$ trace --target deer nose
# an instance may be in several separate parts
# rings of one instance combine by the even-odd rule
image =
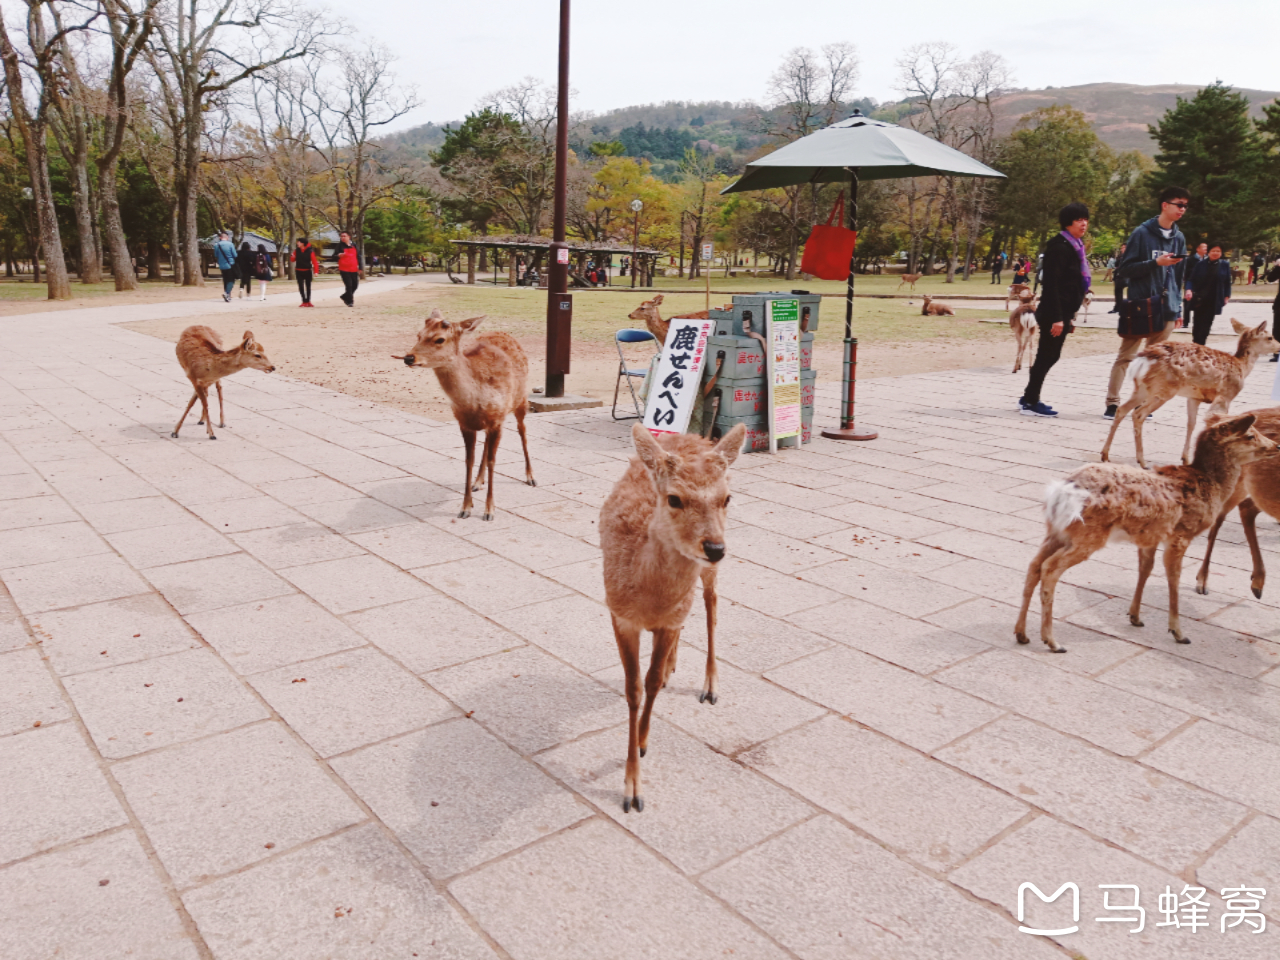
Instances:
[[[412,354],[408,354],[403,357],[404,365],[412,367],[415,362],[415,356]]]
[[[713,563],[719,562],[725,556],[725,546],[723,543],[710,541],[703,541],[702,546],[706,557]]]

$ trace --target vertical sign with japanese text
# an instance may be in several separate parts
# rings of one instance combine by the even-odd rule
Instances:
[[[802,427],[799,301],[792,299],[766,301],[766,341],[769,347],[766,358],[766,380],[769,393],[769,414],[770,452],[776,452],[778,440],[800,436]]]
[[[653,433],[683,433],[687,428],[694,405],[700,397],[701,374],[706,361],[708,339],[714,331],[715,320],[672,318],[656,373],[649,387],[643,424]]]

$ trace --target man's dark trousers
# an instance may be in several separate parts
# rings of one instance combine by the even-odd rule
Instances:
[[[303,303],[311,303],[311,293],[313,272],[309,270],[296,270],[296,279],[300,295]]]
[[[353,272],[341,271],[340,275],[344,285],[344,294],[342,298],[348,305],[353,305],[355,291],[358,287],[359,283],[359,272]]]
[[[1052,324],[1041,324],[1039,330],[1039,336],[1036,355],[1030,371],[1029,380],[1022,399],[1025,404],[1033,406],[1039,402],[1041,389],[1049,371],[1059,361],[1067,334],[1065,330],[1061,335],[1054,337],[1051,332]]]

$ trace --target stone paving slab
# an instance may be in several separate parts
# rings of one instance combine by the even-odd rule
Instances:
[[[1011,638],[1026,565],[1040,539],[1043,484],[1096,457],[1108,425],[1098,417],[1110,357],[1062,361],[1045,395],[1063,414],[1052,422],[1017,415],[1021,379],[988,367],[877,380],[859,385],[859,419],[882,434],[870,445],[816,440],[804,450],[741,457],[734,471],[728,558],[720,570],[719,704],[698,704],[707,640],[700,604],[692,611],[677,672],[655,706],[643,815],[621,813],[627,715],[601,580],[597,512],[630,458],[629,426],[595,410],[539,415],[528,422],[539,487],[526,487],[517,450],[499,455],[496,521],[458,520],[463,446],[455,427],[281,377],[245,372],[226,385],[232,427],[216,442],[167,436],[188,388],[167,344],[112,325],[146,316],[202,316],[219,307],[203,303],[96,309],[0,319],[0,830],[0,954],[6,957],[348,958],[809,958],[1275,957],[1274,935],[1217,929],[1225,886],[1276,887],[1280,838],[1280,641],[1277,597],[1252,598],[1240,524],[1224,524],[1208,597],[1181,588],[1189,646],[1174,646],[1163,629],[1166,587],[1153,576],[1140,629],[1125,617],[1136,557],[1119,545],[1070,572],[1057,594],[1062,657]],[[1080,887],[1080,932],[1050,939],[1018,933],[1018,886]],[[1208,887],[1214,926],[1196,933],[1157,927],[1157,894],[1197,882]],[[1150,926],[1139,936],[1102,922],[1098,883],[1137,883]],[[1171,403],[1145,430],[1153,460],[1172,463],[1181,449],[1184,409]],[[1260,365],[1234,408],[1267,405],[1274,367]],[[835,420],[839,384],[825,377],[817,388],[819,423]],[[1280,557],[1280,528],[1264,517],[1258,531],[1267,556]],[[1035,902],[1026,916],[1051,921],[1061,905]],[[1280,923],[1279,890],[1260,909]],[[1122,432],[1115,453],[1127,463],[1133,442]]]

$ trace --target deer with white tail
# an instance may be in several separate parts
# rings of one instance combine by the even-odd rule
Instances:
[[[1280,344],[1270,336],[1266,321],[1253,329],[1232,318],[1231,323],[1239,338],[1234,355],[1193,343],[1162,342],[1143,351],[1130,366],[1128,372],[1134,383],[1133,395],[1117,410],[1101,454],[1101,461],[1108,462],[1111,445],[1117,429],[1126,415],[1132,412],[1135,437],[1135,451],[1138,464],[1146,467],[1141,439],[1145,418],[1175,396],[1187,397],[1188,420],[1182,458],[1183,464],[1190,463],[1191,442],[1200,402],[1211,403],[1209,415],[1224,416],[1260,357],[1280,351]]]
[[[1042,641],[1054,652],[1066,651],[1053,639],[1053,608],[1055,587],[1064,573],[1111,542],[1131,542],[1138,548],[1138,581],[1128,613],[1131,624],[1141,627],[1141,600],[1145,583],[1154,566],[1156,551],[1163,544],[1169,595],[1168,629],[1177,643],[1190,643],[1180,627],[1178,591],[1183,557],[1191,541],[1214,522],[1237,487],[1243,469],[1250,463],[1278,455],[1280,446],[1256,430],[1254,414],[1222,419],[1213,417],[1198,439],[1191,465],[1163,466],[1152,472],[1130,466],[1100,463],[1087,465],[1048,487],[1045,508],[1047,532],[1044,542],[1029,567],[1015,633],[1018,644],[1029,643],[1026,627],[1029,606],[1036,586],[1040,585]]]
[[[1009,325],[1016,341],[1017,351],[1013,373],[1018,373],[1022,366],[1024,354],[1032,357],[1034,352],[1032,348],[1037,330],[1037,323],[1035,312],[1038,302],[1028,290],[1026,296],[1020,298],[1021,302],[1009,313]]]
[[[625,676],[625,691],[630,719],[623,810],[644,810],[639,761],[647,749],[651,715],[656,697],[675,669],[681,629],[691,609],[697,584],[701,579],[708,635],[706,674],[699,701],[714,705],[718,699],[715,649],[717,564],[726,556],[725,523],[729,499],[729,468],[739,455],[747,430],[738,423],[716,444],[691,434],[665,435],[657,439],[639,423],[631,429],[637,455],[602,507],[599,525],[606,599]],[[643,685],[643,711],[641,715],[640,638],[643,630],[652,632],[652,658]]]

